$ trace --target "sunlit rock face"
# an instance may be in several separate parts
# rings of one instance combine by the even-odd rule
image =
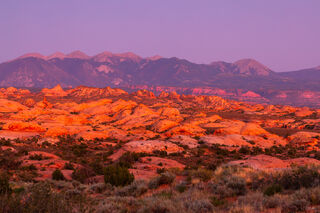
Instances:
[[[163,92],[158,97],[146,90],[142,90],[129,94],[119,89],[82,87],[71,89],[64,89],[59,85],[51,89],[43,89],[40,93],[20,92],[22,98],[13,100],[9,98],[0,100],[0,107],[4,123],[3,127],[9,130],[20,131],[29,130],[43,132],[44,136],[55,137],[59,135],[80,134],[93,139],[95,134],[100,137],[112,137],[126,139],[138,139],[138,135],[146,139],[154,137],[163,138],[173,138],[179,135],[193,137],[211,136],[218,138],[204,139],[210,143],[224,143],[229,144],[245,145],[247,141],[239,136],[252,137],[259,144],[282,144],[286,141],[294,140],[281,137],[266,130],[266,128],[286,128],[305,129],[318,131],[319,127],[318,122],[319,110],[310,108],[298,108],[275,105],[257,105],[227,100],[217,96],[180,96],[173,92],[167,93]],[[6,88],[6,93],[16,93],[20,90],[13,88]],[[12,121],[21,121],[26,122],[13,124]],[[280,115],[284,119],[277,119]],[[254,95],[252,92],[246,95]],[[294,119],[294,115],[300,119]]]
[[[247,166],[255,169],[268,170],[273,170],[289,168],[292,166],[300,166],[308,164],[309,165],[320,165],[320,161],[318,160],[313,159],[309,158],[298,158],[286,160],[282,160],[278,158],[265,155],[259,155],[255,156],[252,156],[245,160],[233,161],[228,164],[231,165],[238,165]]]
[[[58,85],[54,87],[55,88],[49,89],[45,88],[40,91],[46,96],[54,96],[58,97],[61,96],[65,96],[68,94],[62,89],[61,85]]]
[[[37,181],[50,178],[53,168],[60,168],[68,178],[72,179],[72,170],[64,169],[63,164],[73,159],[87,158],[95,156],[102,156],[103,163],[116,163],[127,153],[136,153],[143,156],[139,161],[133,162],[130,171],[139,179],[148,179],[157,175],[157,170],[177,168],[182,169],[186,166],[195,166],[198,162],[213,163],[209,161],[225,163],[231,161],[235,165],[246,165],[256,168],[287,168],[293,163],[301,164],[318,162],[310,159],[318,157],[315,153],[319,150],[320,130],[320,113],[319,109],[277,105],[255,104],[230,100],[217,96],[211,96],[179,95],[173,92],[163,92],[158,96],[148,90],[141,90],[130,94],[119,89],[82,87],[68,89],[58,86],[52,89],[44,89],[39,92],[23,92],[13,88],[3,89],[5,95],[0,100],[0,138],[5,138],[17,141],[15,147],[1,147],[5,149],[18,149],[21,144],[19,140],[26,140],[27,148],[34,151],[43,150],[55,150],[50,154],[42,153],[49,158],[42,162],[23,158],[24,165],[28,165],[33,162],[40,171]],[[302,154],[297,159],[283,160],[295,152]],[[245,95],[255,97],[252,92]],[[67,153],[67,158],[60,157]],[[19,96],[9,95],[19,93]]]

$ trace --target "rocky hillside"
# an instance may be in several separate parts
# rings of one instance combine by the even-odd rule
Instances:
[[[119,213],[124,212],[166,212],[170,213],[183,212],[189,213],[238,212],[320,212],[320,109],[301,108],[277,105],[256,104],[227,100],[217,96],[202,96],[180,95],[175,92],[161,92],[159,96],[146,89],[128,93],[120,89],[86,87],[82,86],[71,89],[63,89],[60,85],[50,89],[45,88],[38,92],[13,88],[0,88],[0,206],[1,212],[57,212],[57,205],[62,212],[111,212]]]

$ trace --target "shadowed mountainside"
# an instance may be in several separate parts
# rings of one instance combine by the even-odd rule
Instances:
[[[241,100],[285,104],[319,106],[318,100],[320,96],[320,68],[314,68],[291,72],[277,73],[253,59],[243,59],[234,63],[220,62],[214,62],[210,64],[195,64],[183,59],[154,57],[148,58],[143,58],[132,53],[114,54],[107,51],[91,57],[79,51],[76,51],[66,55],[59,52],[46,57],[36,53],[27,54],[11,61],[0,64],[0,87],[10,87],[8,86],[36,88],[52,87],[60,83],[62,87],[73,87],[81,85],[100,87],[119,87],[127,90],[144,88],[157,92],[166,91],[170,88],[180,93],[192,94],[222,95],[215,93],[218,89],[223,90],[226,95],[221,96]]]

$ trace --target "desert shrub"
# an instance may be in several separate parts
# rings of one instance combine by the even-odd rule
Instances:
[[[21,193],[25,191],[25,189],[22,185],[22,187],[14,188],[13,187],[12,192],[17,194]]]
[[[279,177],[275,179],[276,182],[283,186],[284,189],[291,189],[295,190],[299,189],[303,187],[308,188],[320,185],[320,174],[317,168],[310,166],[302,166],[298,167],[295,167],[291,169],[283,171],[283,173],[279,175]]]
[[[138,206],[141,205],[141,204],[138,199],[136,199],[132,197],[128,197],[110,196],[112,197],[108,197],[101,201],[97,207],[94,208],[97,210],[92,212],[101,213],[118,213],[137,212],[138,210]]]
[[[8,174],[7,174],[3,172],[1,172],[0,175],[0,194],[5,194],[11,192],[11,189],[9,183],[9,178]]]
[[[156,170],[157,174],[161,174],[165,172],[167,170],[164,168],[157,168]]]
[[[252,147],[251,154],[254,155],[262,154],[263,153],[263,149],[257,146],[253,146],[255,147]]]
[[[55,180],[65,180],[65,178],[62,172],[58,169],[56,169],[52,174],[52,179]]]
[[[232,190],[235,195],[244,195],[246,192],[246,183],[244,179],[244,178],[236,176],[232,176],[226,180],[226,186],[230,189]]]
[[[0,138],[0,145],[5,146],[11,146],[12,144],[11,145],[11,140],[9,139],[4,138]]]
[[[73,164],[69,162],[67,164],[66,162],[63,168],[63,169],[70,170],[74,170]]]
[[[175,186],[175,188],[178,192],[183,193],[188,187],[186,182],[184,181],[183,181],[179,183]]]
[[[263,204],[264,208],[270,209],[268,208],[276,208],[281,206],[282,204],[282,200],[279,196],[275,195],[276,196],[270,196],[264,197],[263,202]]]
[[[46,212],[50,213],[57,212],[72,212],[74,204],[73,202],[69,202],[65,200],[62,194],[53,192],[49,183],[47,182],[40,182],[40,183],[32,185],[26,192],[22,192],[11,196],[7,196],[7,203],[3,206],[4,204],[0,201],[0,207],[2,210],[2,212],[15,213],[15,212],[19,213],[40,212]],[[2,196],[0,200],[4,198]]]
[[[213,174],[214,173],[210,170],[199,168],[201,169],[195,170],[197,171],[192,171],[192,174],[191,172],[192,177],[198,178],[202,180],[203,181],[207,182],[208,181],[212,178]]]
[[[164,172],[166,173],[163,173],[159,176],[150,180],[148,185],[150,189],[154,189],[159,187],[161,185],[174,183],[173,182],[175,178],[175,175],[169,172]]]
[[[222,199],[216,196],[211,196],[210,199],[211,204],[216,207],[223,206],[227,204],[227,201],[224,199]]]
[[[248,173],[247,172],[248,177],[250,181],[249,181],[248,185],[250,189],[255,191],[259,189],[264,190],[268,187],[277,183],[274,183],[274,178],[272,175],[272,173],[267,173],[264,171],[256,171]]]
[[[29,158],[31,160],[35,160],[40,161],[46,159],[48,159],[48,157],[45,157],[41,154],[33,154],[35,155],[30,155]]]
[[[254,209],[254,212],[262,212],[263,208],[263,203],[264,197],[262,193],[258,192],[253,192],[255,193],[250,193],[244,196],[240,196],[237,201],[236,204],[238,206],[249,206]]]
[[[154,149],[153,154],[158,156],[165,157],[168,155],[167,152],[168,151],[160,150],[155,150]]]
[[[35,171],[37,170],[36,166],[33,164],[29,164],[31,165],[25,166],[20,167],[20,170]]]
[[[239,174],[246,174],[242,168],[235,166],[225,166],[223,167],[219,167],[215,170],[214,175],[211,181],[208,182],[207,186],[208,190],[216,196],[220,198],[220,199],[236,195],[244,195],[246,192],[246,182],[244,178],[239,176]]]
[[[161,185],[166,184],[170,184],[174,181],[175,177],[175,175],[169,172],[164,172],[166,173],[161,174],[159,178],[159,184]]]
[[[58,136],[59,142],[60,143],[68,143],[70,144],[76,142],[76,137],[73,135],[60,135],[62,136]]]
[[[309,194],[309,202],[313,205],[320,205],[320,187],[315,187],[317,188],[310,189]]]
[[[221,146],[217,144],[215,144],[210,147],[214,150],[217,155],[224,156],[228,156],[228,154],[230,154],[229,150],[219,147]]]
[[[103,167],[103,163],[98,159],[94,161],[89,164],[89,165],[96,174],[103,175],[104,173]]]
[[[304,188],[294,192],[291,197],[294,200],[301,200],[303,199],[309,202],[314,205],[319,205],[320,203],[320,187],[316,187],[314,188],[310,188],[308,189]]]
[[[243,205],[238,205],[237,204],[233,205],[229,210],[229,213],[251,213],[256,212],[253,207],[249,204]]]
[[[82,143],[78,145],[78,144],[73,145],[72,148],[73,154],[77,156],[78,157],[84,156],[88,151],[87,150],[88,146],[86,144]]]
[[[140,157],[142,157],[146,155],[145,153],[143,153],[127,152],[123,154],[119,159],[118,164],[122,167],[132,168],[132,164],[133,164],[137,161],[138,161]]]
[[[80,181],[78,182],[84,183],[87,178],[88,180],[88,178],[93,176],[95,174],[92,170],[91,168],[83,167],[79,167],[75,169],[72,174],[72,178],[75,180]]]
[[[133,174],[129,172],[128,168],[120,166],[121,165],[110,165],[104,169],[104,179],[105,183],[110,183],[111,185],[118,186],[124,186],[129,184],[133,182],[134,180],[134,176]]]
[[[213,182],[209,182],[207,186],[209,191],[215,196],[220,199],[222,199],[228,197],[233,196],[233,192],[232,189],[228,188],[223,182],[217,183]]]
[[[286,212],[290,213],[295,212],[305,212],[308,205],[308,201],[304,200],[306,199],[303,199],[299,200],[292,200],[287,203],[285,203],[282,207],[282,212]]]
[[[212,203],[207,199],[199,199],[195,200],[192,200],[188,202],[185,202],[186,209],[192,212],[203,213],[208,213],[213,211],[214,207]]]
[[[94,193],[102,193],[108,188],[106,184],[104,183],[98,183],[90,185],[90,191]]]
[[[269,185],[264,191],[264,195],[269,196],[271,196],[277,193],[278,193],[282,192],[282,188],[281,185],[277,184],[271,184],[273,185]]]
[[[117,189],[116,194],[116,195],[121,196],[132,196],[136,197],[140,196],[148,191],[148,186],[146,182],[142,180],[138,180],[140,181],[135,181],[131,183],[131,184],[121,188]]]
[[[152,196],[154,197],[150,197],[144,200],[144,204],[138,211],[138,213],[168,213],[179,212],[183,212],[183,209],[177,207],[177,205],[170,200],[166,199],[161,198],[163,197],[158,197]]]
[[[14,153],[8,150],[4,151],[1,151],[0,149],[0,168],[4,169],[2,170],[7,170],[16,169],[21,165],[22,161],[18,160]]]
[[[115,202],[112,202],[108,201],[110,202],[105,202],[99,205],[96,210],[96,213],[115,213],[128,212],[124,209],[126,208],[119,203]]]
[[[238,152],[242,154],[250,154],[251,152],[250,148],[247,146],[241,146],[241,147]]]

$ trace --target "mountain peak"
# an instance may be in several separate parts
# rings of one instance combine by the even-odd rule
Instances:
[[[102,62],[108,61],[110,57],[114,57],[127,58],[133,60],[138,61],[142,58],[141,57],[131,52],[119,53],[113,53],[106,51],[105,51],[101,53],[96,55],[93,57],[95,61]]]
[[[269,68],[257,61],[256,60],[247,58],[248,59],[243,59],[239,60],[234,63],[237,67],[240,74],[251,75],[269,76],[272,71]]]
[[[37,53],[28,53],[21,56],[17,58],[19,59],[26,58],[30,57],[37,58],[45,59],[45,56],[41,55],[43,54]]]
[[[66,57],[66,55],[64,53],[60,52],[56,52],[52,54],[47,57],[48,60],[55,58],[57,58],[62,59]]]
[[[113,54],[111,52],[105,51],[103,52],[102,52],[94,56],[93,57],[94,60],[98,62],[103,62],[107,61],[109,57],[113,56]]]
[[[162,58],[162,56],[158,55],[153,55],[155,56],[148,57],[145,59],[152,60],[153,61],[158,60]]]
[[[68,54],[67,57],[69,58],[73,58],[86,59],[90,58],[90,57],[81,51],[77,50],[78,51],[74,51]]]

